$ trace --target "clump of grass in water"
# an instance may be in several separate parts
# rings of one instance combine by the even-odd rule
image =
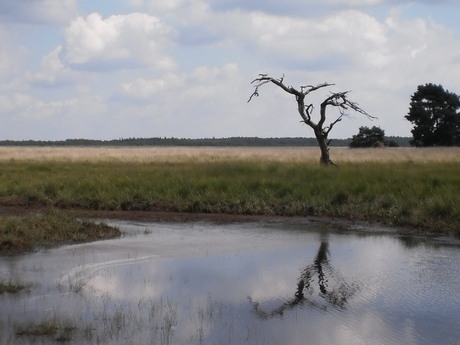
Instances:
[[[56,318],[53,318],[37,324],[27,324],[21,325],[17,327],[16,336],[21,337],[44,337],[42,336],[52,337],[55,341],[60,342],[70,341],[75,328],[73,325],[63,323]]]
[[[171,344],[174,332],[174,330],[177,325],[177,307],[174,303],[169,300],[165,303],[161,299],[159,303],[151,303],[149,315],[150,322],[152,326],[153,331],[152,338],[153,343],[158,344],[163,344],[167,345]]]
[[[60,244],[69,243],[75,243],[91,241],[119,236],[121,231],[105,224],[99,224],[87,222],[82,222],[64,212],[52,209],[43,213],[20,216],[0,216],[0,255],[16,254],[24,252],[30,251],[37,247],[48,247]]]
[[[12,281],[12,280],[8,282],[0,282],[0,294],[7,293],[12,293],[10,294],[18,293],[27,289],[30,286],[20,283],[21,282]]]

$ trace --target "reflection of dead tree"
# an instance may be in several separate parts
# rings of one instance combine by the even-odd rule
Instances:
[[[302,272],[297,284],[297,288],[293,298],[287,301],[277,308],[267,312],[261,309],[259,303],[253,301],[250,297],[249,300],[252,304],[257,315],[264,319],[276,316],[281,316],[286,310],[290,310],[300,306],[306,306],[326,310],[328,304],[343,309],[356,290],[355,286],[346,283],[342,276],[333,269],[329,261],[329,244],[327,240],[323,238],[313,264],[308,265]],[[315,276],[316,277],[319,290],[319,296],[328,303],[324,304],[314,296],[315,289],[314,284]]]

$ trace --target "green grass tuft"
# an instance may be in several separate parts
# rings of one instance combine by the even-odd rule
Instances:
[[[104,224],[99,224],[87,222],[82,222],[69,215],[59,210],[52,209],[43,213],[33,214],[22,216],[0,216],[0,255],[15,254],[33,250],[38,247],[49,247],[59,244],[85,242],[114,237],[120,235],[119,230]]]

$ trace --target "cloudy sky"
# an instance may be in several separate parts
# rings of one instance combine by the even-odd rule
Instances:
[[[309,128],[301,123],[293,96],[272,85],[263,85],[260,97],[246,103],[253,89],[250,83],[260,72],[284,79],[285,83],[297,87],[308,84],[335,83],[330,91],[351,90],[350,98],[379,120],[372,121],[354,114],[337,125],[330,136],[344,139],[357,133],[360,126],[380,126],[387,135],[410,136],[411,125],[404,117],[408,110],[410,98],[418,85],[430,82],[442,85],[450,91],[460,94],[460,1],[454,0],[109,0],[0,0],[0,140],[55,140],[71,138],[111,139],[135,137],[180,137],[191,138],[245,136],[273,137],[314,136]],[[328,94],[318,92],[309,99],[316,105]],[[336,114],[332,109],[328,116],[333,120]]]

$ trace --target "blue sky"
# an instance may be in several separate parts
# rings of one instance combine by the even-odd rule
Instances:
[[[330,92],[351,90],[350,98],[379,120],[372,121],[353,113],[331,131],[331,137],[346,138],[356,134],[360,126],[379,126],[389,135],[410,136],[411,125],[404,117],[408,110],[410,97],[420,84],[435,83],[460,94],[460,5],[459,1],[353,0],[287,0],[283,2],[275,0],[124,0],[1,0],[0,5],[0,139],[28,140],[56,140],[70,138],[109,139],[135,137],[185,137],[190,138],[244,136],[274,137],[293,136],[314,136],[309,128],[301,124],[294,98],[273,85],[263,85],[260,96],[248,104],[247,100],[253,89],[250,83],[259,73],[267,73],[275,77],[285,76],[284,82],[295,87],[306,84],[335,83]],[[327,93],[316,92],[309,100],[317,109]],[[337,115],[332,109],[328,114],[332,122]]]

